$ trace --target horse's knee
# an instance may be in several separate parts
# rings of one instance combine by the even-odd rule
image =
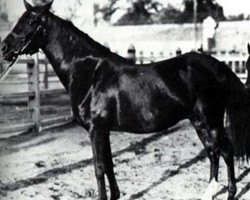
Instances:
[[[97,179],[103,179],[105,172],[104,165],[102,164],[96,164],[95,169],[95,174]]]

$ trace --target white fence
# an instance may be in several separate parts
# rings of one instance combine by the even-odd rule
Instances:
[[[239,78],[244,82],[246,81],[247,75],[246,62],[249,56],[245,54],[241,54],[237,52],[228,52],[222,51],[224,52],[213,52],[211,55],[220,61],[225,63],[226,64],[231,68],[234,73],[236,73]],[[131,62],[133,62],[139,64],[151,63],[162,60],[170,58],[176,56],[181,55],[181,49],[177,49],[176,52],[164,54],[164,52],[161,52],[155,53],[151,50],[150,55],[145,56],[143,51],[136,52],[135,46],[132,44],[128,47],[127,54],[127,58],[131,60]]]

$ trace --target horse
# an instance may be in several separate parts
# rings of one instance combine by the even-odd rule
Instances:
[[[22,54],[34,54],[41,49],[47,57],[60,80],[70,95],[72,111],[77,122],[89,132],[93,155],[94,166],[99,200],[109,199],[106,190],[105,176],[107,176],[110,188],[110,200],[116,200],[120,198],[120,191],[115,177],[109,136],[111,131],[119,132],[124,131],[136,134],[158,132],[165,130],[184,119],[189,119],[205,148],[210,162],[210,184],[216,183],[218,179],[219,157],[223,157],[227,167],[228,181],[228,200],[233,200],[236,193],[236,183],[234,167],[234,157],[248,159],[250,155],[250,137],[248,124],[250,117],[249,90],[225,64],[210,56],[193,52],[188,53],[163,61],[142,65],[131,64],[128,60],[114,53],[94,40],[74,26],[71,22],[62,19],[49,11],[53,1],[42,6],[33,6],[24,0],[26,10],[20,18],[13,29],[1,44],[3,58],[8,61],[12,61]],[[229,126],[226,132],[223,121],[226,111]],[[207,199],[212,199],[213,194],[208,193]]]

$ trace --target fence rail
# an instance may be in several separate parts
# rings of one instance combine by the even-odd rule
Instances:
[[[26,72],[12,72],[9,76],[21,76],[26,77],[20,81],[7,80],[2,83],[2,86],[9,85],[14,85],[28,84],[28,91],[22,92],[16,92],[0,94],[0,103],[12,100],[20,99],[27,99],[28,108],[27,111],[31,121],[20,124],[11,125],[1,125],[0,129],[0,133],[4,133],[28,131],[28,130],[39,131],[43,128],[53,126],[60,125],[64,123],[72,122],[73,118],[71,112],[67,115],[58,117],[54,117],[43,119],[41,117],[41,97],[51,95],[58,95],[67,94],[64,88],[56,86],[52,90],[50,84],[55,84],[60,82],[56,76],[49,63],[47,59],[40,59],[36,58],[20,59],[17,64],[22,64],[26,65]],[[243,55],[214,54],[213,56],[219,60],[226,63],[238,76],[244,83],[247,77],[247,73],[245,65],[246,64],[247,56]],[[136,51],[133,45],[130,45],[130,49],[128,49],[128,53],[127,58],[134,62],[140,64],[153,62],[161,60],[166,59],[166,58],[162,52],[157,56],[153,53],[148,57],[143,56],[143,52],[141,50],[136,57]],[[0,61],[0,67],[7,63]],[[40,89],[42,84],[43,90]],[[179,54],[181,52],[175,52]]]
[[[248,57],[247,55],[238,53],[237,51],[236,53],[230,52],[222,51],[220,52],[212,52],[212,56],[228,65],[232,70],[240,78],[242,82],[245,82],[246,78],[247,78],[246,61]],[[133,44],[131,44],[128,49],[127,52],[127,58],[132,61],[131,62],[139,64],[151,63],[175,56],[181,55],[181,53],[182,53],[180,48],[177,49],[175,53],[171,52],[166,55],[162,52],[158,52],[158,54],[156,54],[152,51],[151,50],[150,55],[146,56],[145,56],[143,51],[138,52]]]
[[[30,58],[27,59],[20,59],[17,64],[18,65],[22,64],[26,65],[26,72],[17,73],[17,72],[12,73],[11,76],[25,75],[22,81],[11,80],[7,80],[2,83],[2,87],[6,87],[8,85],[16,86],[20,86],[20,84],[27,84],[28,91],[22,92],[6,93],[0,94],[0,103],[4,104],[13,100],[17,102],[23,101],[27,101],[27,110],[29,118],[27,122],[19,124],[5,124],[1,125],[0,130],[1,134],[7,133],[28,131],[30,130],[38,132],[42,129],[49,127],[71,122],[73,119],[72,114],[70,113],[64,116],[48,118],[44,119],[41,118],[41,96],[56,95],[58,96],[66,93],[65,89],[61,88],[57,89],[48,89],[50,81],[48,79],[49,76],[55,76],[55,74],[48,70],[49,63],[46,59]],[[0,65],[2,66],[7,63],[0,60]],[[42,83],[44,90],[40,89]],[[41,82],[40,80],[41,75],[43,76]],[[44,65],[44,71],[41,70]],[[19,109],[19,110],[25,111],[25,109]],[[59,80],[55,81],[59,83]]]

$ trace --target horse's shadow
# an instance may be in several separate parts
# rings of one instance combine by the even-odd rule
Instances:
[[[239,192],[235,198],[235,200],[238,200],[249,191],[250,191],[250,182],[246,184],[244,188],[242,188],[240,192]],[[236,182],[239,182],[243,180],[250,172],[250,168],[248,168],[241,174],[240,174],[236,180]],[[218,196],[227,192],[227,188],[225,185],[221,190],[216,193],[214,197],[218,197]]]
[[[172,171],[166,170],[163,176],[157,181],[153,183],[146,188],[130,196],[129,200],[132,200],[140,198],[146,193],[147,193],[152,189],[156,187],[165,181],[166,181],[170,178],[176,175],[183,169],[185,169],[200,161],[204,160],[206,158],[206,154],[205,150],[202,150],[198,155],[185,163],[181,165],[175,170],[170,170]],[[250,191],[250,183],[247,183],[245,187],[241,189],[241,190],[235,198],[235,200],[238,200],[249,191]],[[240,174],[236,180],[238,182],[242,181],[249,173],[250,175],[250,168],[248,168],[241,174]],[[218,196],[227,192],[227,187],[224,186],[223,188],[214,195],[214,197],[218,197]]]
[[[34,177],[28,178],[23,180],[19,180],[13,183],[1,184],[1,181],[0,184],[0,194],[1,196],[1,191],[10,192],[8,191],[13,191],[24,188],[34,185],[43,183],[49,180],[50,178],[55,177],[59,175],[66,174],[71,172],[74,170],[86,167],[91,164],[92,164],[92,159],[86,159],[78,162],[67,165],[61,167],[57,167],[43,172]],[[148,137],[143,139],[139,142],[132,144],[132,143],[127,147],[118,151],[114,152],[113,155],[114,158],[124,153],[129,152],[135,152],[136,149],[138,145],[141,146],[145,146],[153,142],[158,140],[162,137],[173,133],[182,128],[183,128],[183,125],[177,125],[172,128],[166,131],[165,131],[159,133],[155,133]],[[12,138],[10,138],[11,142],[13,142],[12,140],[17,141],[17,139],[21,136],[16,136]],[[31,138],[33,137],[28,137]]]
[[[23,180],[20,180],[10,184],[0,184],[0,191],[14,191],[19,189],[46,182],[51,178],[59,175],[69,173],[76,169],[83,168],[91,164],[92,164],[92,159],[86,159],[75,163],[60,167],[51,169],[44,172],[34,177]],[[205,159],[206,155],[205,150],[202,150],[197,156],[179,166],[176,170],[166,170],[162,177],[157,181],[153,183],[146,188],[130,196],[130,200],[137,199],[141,197],[146,193],[147,193],[151,190],[170,178],[175,176],[179,174],[182,169],[186,169],[195,164]],[[143,139],[135,144],[129,144],[131,145],[112,154],[114,158],[124,153],[129,152],[134,152],[137,145],[145,146],[153,142],[158,140],[162,137],[170,134],[182,128],[183,128],[183,124],[182,126],[176,126],[169,130],[161,133],[154,134],[148,137]],[[250,182],[245,187],[241,189],[241,190],[235,198],[237,200],[246,194],[250,189]],[[238,182],[242,181],[250,172],[250,167],[243,172],[243,173],[238,176],[237,181]],[[227,192],[227,188],[223,187],[214,197],[217,197]],[[16,141],[18,137],[13,137],[15,138],[11,138],[11,142]]]

